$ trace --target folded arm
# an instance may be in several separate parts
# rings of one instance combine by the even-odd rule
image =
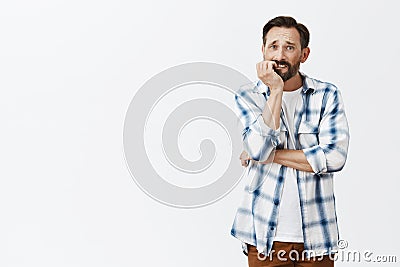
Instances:
[[[346,160],[349,141],[349,136],[348,125],[341,96],[339,91],[335,90],[329,98],[320,124],[318,136],[319,144],[299,150],[287,150],[287,149],[271,151],[268,158],[257,161],[262,164],[272,163],[272,162],[296,169],[307,172],[312,172],[317,174],[324,173],[335,172],[342,169]],[[242,165],[247,166],[247,161],[254,158],[244,152],[241,156]]]
[[[303,151],[301,150],[291,150],[286,149],[282,150],[277,150],[275,151],[275,155],[272,162],[276,163],[302,171],[309,172],[313,172],[313,170],[306,157]]]
[[[276,150],[272,152],[267,160],[263,161],[256,161],[262,164],[275,163],[279,164],[296,169],[307,172],[314,172],[306,157],[302,150],[293,150],[283,149],[281,150]],[[246,151],[243,151],[240,156],[241,164],[242,166],[247,167],[250,160],[255,160],[250,157]]]

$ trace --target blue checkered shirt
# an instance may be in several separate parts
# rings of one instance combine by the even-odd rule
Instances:
[[[313,79],[301,73],[303,80],[303,88],[301,92],[301,99],[297,103],[295,110],[294,126],[295,148],[303,151],[314,172],[307,172],[296,170],[302,222],[304,246],[309,255],[324,255],[336,251],[339,238],[333,187],[333,173],[342,170],[346,160],[349,142],[349,131],[342,98],[339,90],[332,84]],[[247,244],[254,245],[259,252],[268,256],[271,251],[274,237],[277,229],[279,207],[285,178],[288,167],[275,163],[263,164],[254,161],[264,161],[277,149],[288,149],[290,143],[286,117],[281,110],[280,128],[276,130],[269,128],[263,121],[262,112],[269,95],[269,88],[260,81],[253,84],[242,87],[235,95],[236,110],[243,126],[242,138],[244,148],[252,159],[245,172],[246,184],[242,201],[236,213],[231,231],[232,235],[241,241],[243,250],[247,254]]]

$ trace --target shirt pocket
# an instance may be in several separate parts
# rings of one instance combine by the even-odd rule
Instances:
[[[299,126],[298,135],[299,142],[301,150],[302,149],[303,149],[319,145],[319,126],[318,122],[306,121],[302,121]]]

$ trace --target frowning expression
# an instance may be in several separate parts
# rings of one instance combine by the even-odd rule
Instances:
[[[262,51],[264,60],[269,60],[274,61],[278,64],[276,65],[275,70],[280,77],[284,80],[282,81],[287,81],[298,73],[300,67],[300,63],[304,63],[307,58],[309,52],[309,48],[301,48],[300,35],[296,28],[276,27],[272,27],[268,32],[265,38],[266,38],[265,46],[262,46]]]

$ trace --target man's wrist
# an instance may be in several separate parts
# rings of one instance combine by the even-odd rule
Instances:
[[[270,96],[272,95],[277,96],[281,96],[283,93],[283,88],[270,88]]]
[[[277,148],[274,152],[273,163],[279,163],[277,162],[280,154],[281,154],[282,150],[278,149]]]

